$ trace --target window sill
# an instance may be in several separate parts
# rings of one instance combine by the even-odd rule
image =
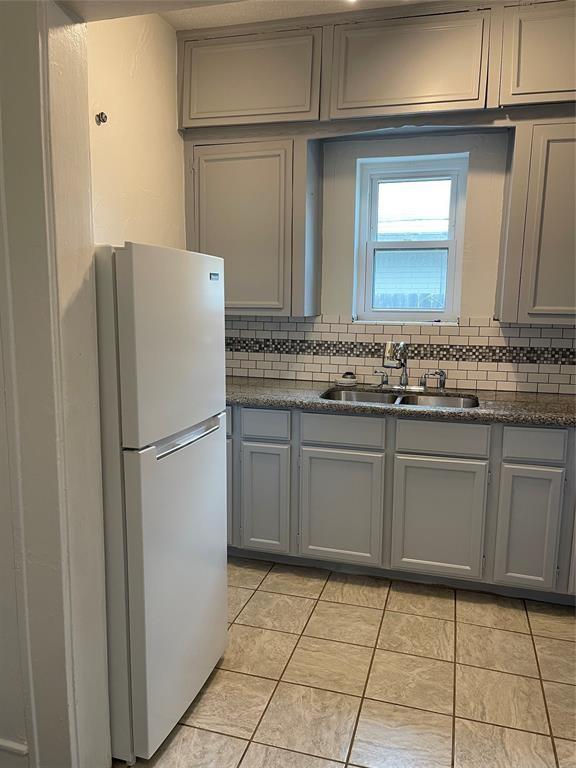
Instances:
[[[442,327],[460,327],[460,323],[457,321],[437,321],[415,320],[389,320],[367,319],[356,319],[352,318],[352,324],[365,325],[398,326],[398,327],[414,325],[415,326]]]

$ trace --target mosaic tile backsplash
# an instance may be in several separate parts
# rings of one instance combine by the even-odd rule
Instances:
[[[447,387],[455,389],[475,389],[576,394],[576,328],[563,326],[531,326],[499,323],[487,317],[462,318],[459,325],[383,325],[352,323],[349,317],[324,315],[313,319],[227,316],[226,325],[227,375],[330,382],[348,371],[354,371],[360,383],[379,383],[380,377],[373,370],[381,365],[384,346],[387,341],[408,342],[408,367],[410,384],[416,384],[424,372],[440,368],[447,371]],[[389,370],[390,383],[398,384],[400,371]]]

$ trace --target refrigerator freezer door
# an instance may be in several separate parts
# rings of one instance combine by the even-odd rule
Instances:
[[[134,750],[137,757],[149,758],[171,731],[200,689],[225,649],[227,620],[226,573],[226,461],[224,417],[220,415],[217,430],[210,419],[190,442],[183,439],[180,447],[153,446],[141,451],[124,451],[129,609]]]
[[[116,249],[115,256],[122,425],[122,443],[125,448],[141,449],[167,436],[175,434],[207,419],[225,409],[224,286],[223,261],[216,257],[186,251],[127,243],[124,248]]]

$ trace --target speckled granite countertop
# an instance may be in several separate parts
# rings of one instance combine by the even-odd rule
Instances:
[[[274,409],[284,408],[345,414],[360,414],[393,415],[412,418],[490,423],[529,424],[545,426],[567,427],[576,426],[576,397],[571,395],[496,392],[480,390],[476,392],[466,390],[465,394],[478,394],[480,405],[475,408],[449,408],[422,406],[401,406],[386,404],[322,400],[319,395],[331,386],[329,382],[311,382],[253,378],[229,377],[226,383],[227,404]]]

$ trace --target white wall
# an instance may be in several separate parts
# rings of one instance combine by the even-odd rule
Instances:
[[[88,95],[87,34],[85,25],[73,24],[59,7],[51,2],[47,4],[48,24],[48,75],[50,99],[50,150],[54,236],[59,316],[58,330],[63,404],[63,439],[65,446],[66,521],[64,525],[69,572],[68,598],[71,618],[70,635],[72,655],[78,759],[80,768],[98,768],[108,764],[110,758],[107,671],[105,581],[96,310],[90,171],[90,147],[87,109]]]
[[[97,243],[121,244],[126,240],[185,248],[183,140],[177,130],[177,55],[175,30],[156,14],[88,24],[88,59],[94,236]],[[107,124],[96,126],[94,115],[102,111],[108,115]]]
[[[328,315],[352,315],[354,276],[356,181],[356,159],[362,157],[406,156],[470,151],[465,223],[462,286],[461,317],[493,315],[497,275],[506,163],[507,135],[503,131],[490,133],[468,134],[386,139],[366,139],[362,141],[333,141],[325,143],[325,163],[323,217],[322,313]]]
[[[9,457],[10,498],[0,497],[2,520],[7,521],[8,555],[2,564],[12,570],[11,578],[0,579],[0,602],[7,606],[17,637],[7,644],[0,640],[1,661],[16,674],[2,680],[3,695],[13,696],[15,718],[5,717],[0,704],[0,765],[40,768],[107,768],[110,763],[104,608],[104,579],[98,409],[87,110],[86,32],[84,26],[73,25],[53,2],[0,2],[0,110],[2,118],[0,138],[0,194],[2,222],[0,244],[0,326],[6,387],[7,445]],[[0,451],[0,462],[5,466],[6,445]],[[20,696],[24,698],[24,719],[21,712]],[[19,620],[13,624],[14,606]]]

